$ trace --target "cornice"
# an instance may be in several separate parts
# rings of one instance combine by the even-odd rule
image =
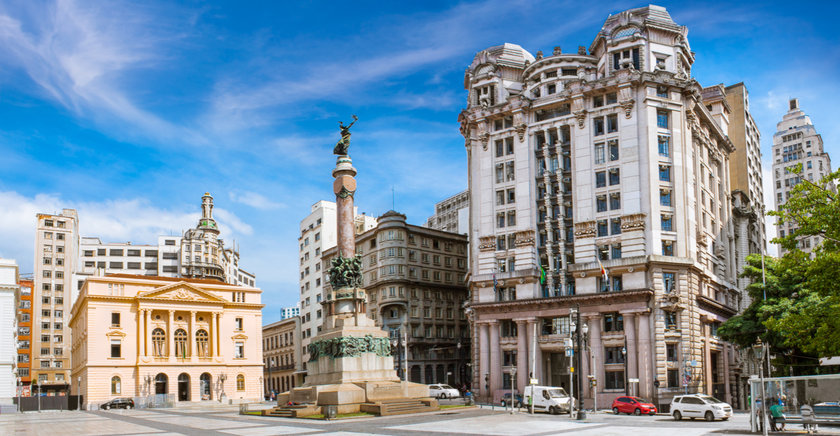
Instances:
[[[524,310],[535,310],[569,308],[577,304],[584,306],[593,306],[632,302],[643,302],[647,304],[654,295],[654,291],[650,289],[640,289],[615,292],[584,294],[569,296],[515,300],[511,301],[482,303],[471,303],[470,307],[478,314],[485,314],[503,312],[516,312]]]

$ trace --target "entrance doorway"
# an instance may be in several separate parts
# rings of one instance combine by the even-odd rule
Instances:
[[[178,376],[178,401],[190,401],[190,379],[188,374],[183,373]]]
[[[569,378],[570,370],[570,359],[566,357],[564,353],[548,353],[547,365],[549,378],[549,385],[554,386],[561,387],[568,392],[570,391],[570,382]]]
[[[203,373],[200,377],[200,386],[199,393],[200,391],[201,400],[212,400],[211,383],[211,377],[209,373]]]
[[[163,373],[159,373],[155,378],[155,394],[166,394],[168,391],[167,387],[168,379],[167,375]]]

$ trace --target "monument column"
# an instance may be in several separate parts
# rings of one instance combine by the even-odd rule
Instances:
[[[525,319],[519,319],[515,320],[517,328],[517,351],[516,366],[517,370],[516,377],[516,387],[520,392],[524,392],[524,386],[527,386],[529,368],[528,365],[529,360],[528,355],[528,348],[530,345],[527,340],[527,324]]]

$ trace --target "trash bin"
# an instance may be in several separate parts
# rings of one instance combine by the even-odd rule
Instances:
[[[333,405],[326,405],[328,406],[323,406],[323,412],[325,419],[335,419],[337,415],[337,406]]]

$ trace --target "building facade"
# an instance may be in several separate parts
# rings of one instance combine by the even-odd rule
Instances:
[[[303,384],[301,360],[302,353],[300,337],[300,317],[296,315],[267,325],[262,328],[264,376],[264,396],[270,398],[278,393],[286,392]]]
[[[470,171],[470,313],[476,345],[473,349],[473,384],[482,396],[495,400],[512,382],[509,369],[518,367],[516,386],[525,386],[532,371],[540,384],[569,387],[570,362],[564,340],[571,336],[569,314],[578,307],[587,331],[580,372],[596,384],[583,390],[583,397],[603,405],[628,392],[665,402],[678,392],[706,392],[727,399],[734,397],[730,367],[736,359],[731,347],[716,336],[717,326],[736,313],[738,296],[728,154],[735,150],[725,130],[703,102],[700,85],[690,76],[695,58],[687,39],[687,29],[675,23],[664,8],[652,5],[610,15],[590,45],[566,54],[557,46],[551,55],[531,54],[515,44],[505,44],[480,51],[466,71],[467,107],[460,116]]]
[[[336,203],[322,200],[312,205],[309,215],[301,221],[299,241],[300,251],[300,303],[301,333],[303,356],[303,362],[308,361],[308,346],[312,337],[321,331],[323,318],[317,316],[323,296],[324,277],[325,271],[321,271],[323,252],[337,245],[336,220]],[[376,218],[365,215],[359,215],[354,208],[356,233],[360,233],[376,226]]]
[[[356,254],[361,256],[364,285],[368,295],[367,316],[391,334],[395,368],[400,377],[416,383],[469,383],[470,376],[468,351],[471,346],[468,323],[464,315],[463,306],[467,299],[465,279],[467,271],[467,236],[406,224],[406,216],[391,210],[378,218],[378,226],[356,236]],[[327,269],[338,251],[334,248],[324,252],[323,269]],[[320,308],[316,315],[321,316]]]
[[[28,397],[31,393],[30,387],[31,383],[32,342],[33,334],[32,292],[34,285],[33,279],[20,279],[18,283],[20,288],[19,300],[17,314],[17,376],[19,380],[19,395]]]
[[[469,190],[466,190],[444,200],[435,205],[435,214],[427,219],[426,226],[430,228],[454,233],[467,234],[469,226]]]
[[[72,309],[70,320],[73,335],[72,358],[73,394],[82,393],[88,409],[116,397],[142,397],[167,394],[170,401],[232,400],[236,401],[257,400],[261,399],[262,357],[261,324],[261,291],[255,288],[225,284],[215,279],[167,278],[117,274],[89,277]]]
[[[773,161],[774,190],[775,206],[777,210],[790,198],[790,192],[793,187],[805,180],[817,182],[823,177],[831,172],[831,166],[830,157],[824,150],[822,138],[809,118],[799,106],[799,100],[795,98],[789,100],[789,109],[777,126],[777,130],[773,137],[772,155]],[[822,242],[821,236],[809,236],[798,239],[798,248],[808,253]],[[795,230],[796,223],[777,224],[778,237],[784,237]],[[802,166],[801,173],[795,174],[790,171],[800,165]],[[780,247],[780,256],[787,251]]]
[[[0,411],[6,413],[15,409],[13,397],[17,396],[18,376],[17,366],[18,356],[17,348],[18,336],[18,319],[17,310],[20,299],[19,273],[17,263],[13,260],[0,258]]]
[[[299,303],[295,306],[285,307],[281,308],[281,320],[283,320],[294,317],[300,315],[300,305]]]
[[[77,212],[72,209],[64,209],[61,214],[38,214],[35,239],[34,284],[32,295],[32,342],[31,377],[33,384],[37,384],[37,392],[49,395],[66,394],[69,388],[70,346],[69,310],[72,306],[77,294],[72,281],[77,265],[79,242],[79,224]]]
[[[84,279],[101,271],[107,274],[126,274],[165,277],[213,278],[230,284],[255,287],[255,276],[240,267],[238,249],[231,247],[225,248],[217,224],[212,215],[213,199],[208,192],[202,198],[202,215],[196,227],[185,231],[182,236],[159,236],[156,245],[135,245],[130,242],[118,243],[104,243],[98,237],[82,237],[80,241],[80,258],[74,281],[75,291],[79,291],[84,283]]]

